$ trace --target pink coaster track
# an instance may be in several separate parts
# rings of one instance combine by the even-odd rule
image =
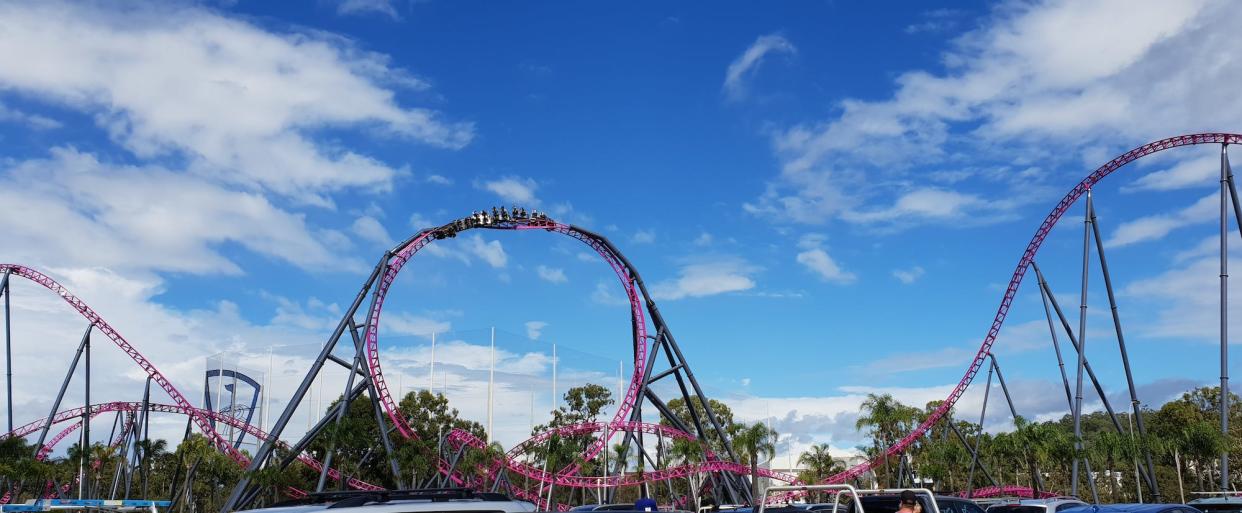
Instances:
[[[119,333],[81,299],[75,296],[66,288],[51,278],[36,270],[16,264],[0,264],[0,273],[9,272],[11,276],[20,276],[36,283],[55,293],[90,322],[92,326],[104,334],[136,363],[154,382],[160,386],[179,407],[192,411],[193,406],[156,367]],[[218,449],[224,452],[237,462],[244,464],[248,463],[249,459],[224,438],[218,434],[204,416],[196,412],[191,414],[202,433],[215,444]]]
[[[260,440],[268,440],[270,435],[256,427],[230,415],[198,408],[186,409],[176,405],[149,403],[148,410],[154,413],[166,413],[193,416],[201,416],[244,431]],[[134,413],[142,410],[142,402],[110,402],[92,405],[90,409],[91,418],[109,412],[123,412]],[[81,423],[73,423],[46,442],[44,446],[39,450],[38,459],[42,460],[54,450],[55,446],[69,435],[81,427]],[[41,430],[47,423],[48,419],[44,418],[16,428],[4,437],[24,437]],[[79,420],[86,411],[85,406],[60,412],[52,418],[52,425]],[[317,472],[322,470],[322,463],[303,452],[297,456],[297,460]],[[346,483],[355,489],[370,490],[380,490],[384,488],[362,481],[346,477]],[[329,469],[329,476],[335,480],[342,479],[341,474],[335,469]],[[0,504],[7,502],[8,493],[0,500]],[[283,449],[290,449],[286,444],[278,442]]]
[[[902,439],[874,459],[827,478],[824,483],[842,483],[858,477],[873,469],[888,458],[902,453],[916,440],[921,437],[947,413],[962,396],[980,370],[998,335],[1021,283],[1036,254],[1047,236],[1058,221],[1075,202],[1098,182],[1126,164],[1161,151],[1184,146],[1206,144],[1242,144],[1242,135],[1227,133],[1200,133],[1167,138],[1142,145],[1114,158],[1085,177],[1060,200],[1040,225],[1026,247],[1012,275],[991,325],[978,351],[963,377],[948,396],[928,418]]]
[[[626,394],[613,418],[614,423],[623,424],[638,401],[646,366],[647,340],[646,320],[642,301],[635,288],[634,280],[614,254],[594,240],[584,236],[571,226],[548,220],[528,218],[512,220],[509,225],[498,225],[493,229],[532,230],[542,230],[564,234],[583,242],[597,252],[614,271],[622,285],[630,302],[635,352],[634,369]],[[378,345],[378,333],[382,311],[389,288],[403,268],[415,254],[435,240],[433,231],[425,231],[394,252],[387,269],[380,278],[373,296],[373,306],[366,326],[365,341],[369,371],[382,406],[399,433],[408,438],[417,438],[416,434],[406,421],[388,388],[382,370]],[[582,454],[583,460],[592,460],[606,447],[610,437],[600,437]],[[572,466],[557,474],[566,476],[565,482],[559,484],[569,486],[570,475],[576,473],[577,468]]]

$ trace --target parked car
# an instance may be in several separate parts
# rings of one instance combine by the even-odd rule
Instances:
[[[1065,509],[1061,513],[1203,513],[1202,511],[1193,506],[1180,504],[1113,504],[1109,505],[1091,505]]]
[[[1207,513],[1242,513],[1242,497],[1234,495],[1219,495],[1208,497],[1192,500],[1187,504]]]
[[[1087,502],[1071,497],[1054,497],[1056,498],[1020,500],[992,505],[986,509],[986,513],[1058,513],[1070,508],[1088,506]]]
[[[896,513],[899,509],[899,494],[869,494],[860,496],[859,500],[865,513]],[[938,495],[934,498],[940,513],[985,513],[983,509],[970,500],[958,497],[942,496]],[[934,513],[935,510],[931,508],[926,495],[920,493],[917,497],[921,504],[924,513]],[[852,501],[842,503],[837,513],[854,513]],[[827,511],[831,511],[830,507]]]
[[[623,503],[619,504],[590,504],[573,507],[569,511],[585,512],[622,511],[631,511],[635,510],[635,505],[632,503]]]
[[[248,510],[248,513],[316,513],[330,509],[335,513],[451,513],[456,512],[527,513],[537,511],[535,505],[529,502],[511,499],[503,494],[475,492],[470,489],[443,489],[360,491],[348,491],[312,493],[302,498],[277,503],[265,508]]]

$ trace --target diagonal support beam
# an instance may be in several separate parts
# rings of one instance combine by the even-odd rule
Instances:
[[[1113,288],[1098,222],[1093,204],[1089,202],[1090,223],[1106,290],[1118,345],[1126,377],[1132,412],[1137,424],[1140,439],[1146,441],[1147,435],[1144,421],[1133,377],[1117,304]],[[1145,442],[1141,445],[1147,471],[1141,474],[1155,501],[1159,502],[1161,496],[1158,484],[1154,478],[1155,474],[1155,467],[1150,453]]]

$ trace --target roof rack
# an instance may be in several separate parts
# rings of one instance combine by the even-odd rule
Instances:
[[[372,503],[382,503],[394,500],[428,500],[434,502],[442,502],[458,500],[507,501],[513,500],[506,495],[498,493],[479,492],[466,488],[427,488],[421,489],[386,490],[355,490],[320,492],[310,493],[305,497],[279,502],[268,507],[333,503],[328,509],[359,506]]]
[[[911,491],[917,494],[925,495],[928,499],[929,513],[940,513],[940,511],[933,492],[926,488],[857,489],[853,486],[842,484],[831,484],[829,485],[811,485],[775,486],[767,488],[764,493],[764,500],[760,501],[759,513],[764,513],[766,506],[766,499],[769,492],[801,492],[817,490],[827,490],[834,491],[833,504],[833,513],[838,513],[839,505],[839,496],[844,492],[849,493],[854,504],[854,509],[852,513],[865,513],[859,497],[861,495],[898,494],[904,491]]]

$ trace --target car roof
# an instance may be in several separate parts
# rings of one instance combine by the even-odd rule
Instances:
[[[368,513],[408,513],[454,511],[521,513],[536,511],[535,505],[529,502],[512,500],[501,494],[476,492],[464,489],[424,489],[419,490],[344,491],[336,492],[313,493],[301,498],[275,504],[267,508],[247,510],[251,513],[311,513],[332,509],[336,513],[358,512],[364,510]]]
[[[1192,506],[1177,504],[1112,504],[1110,505],[1093,505],[1071,508],[1063,510],[1058,513],[1163,513],[1175,510],[1194,511],[1199,511]]]
[[[1225,496],[1218,496],[1206,497],[1193,500],[1187,503],[1190,505],[1201,504],[1242,504],[1242,497],[1231,495]]]

